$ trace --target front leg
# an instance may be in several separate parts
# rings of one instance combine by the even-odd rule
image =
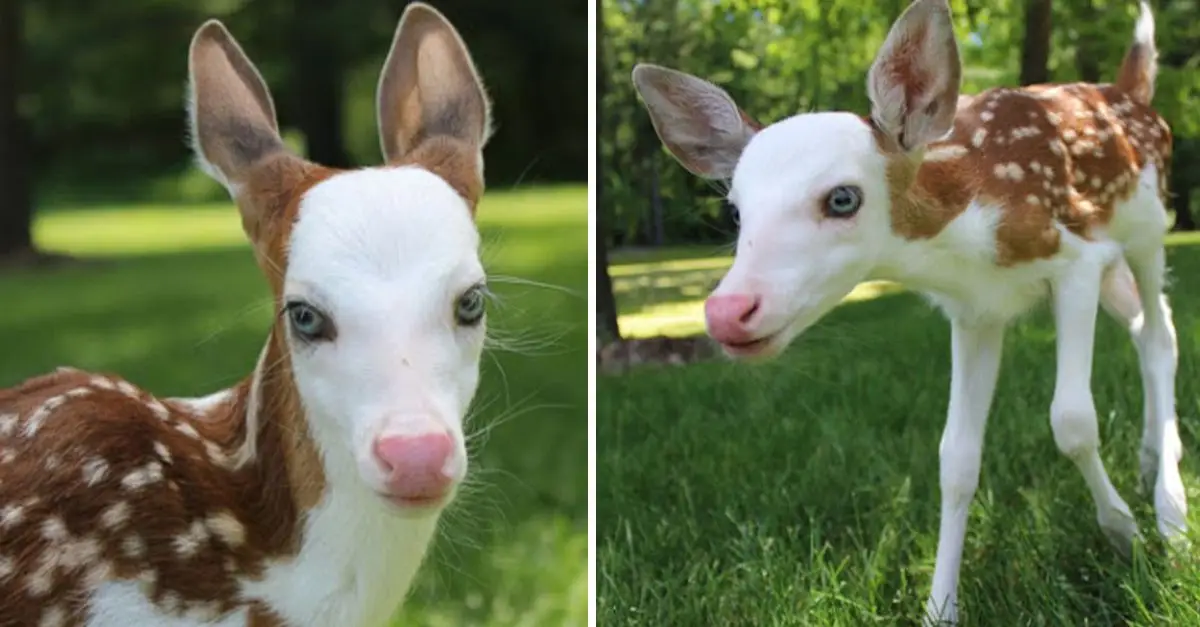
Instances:
[[[969,508],[977,487],[987,418],[994,393],[1003,347],[1004,323],[970,323],[952,319],[952,375],[947,419],[940,446],[941,519],[933,583],[926,611],[926,625],[957,622],[957,587]]]

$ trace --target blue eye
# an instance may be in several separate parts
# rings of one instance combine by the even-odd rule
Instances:
[[[837,186],[830,191],[825,201],[825,211],[829,216],[842,218],[854,215],[861,206],[862,198],[861,189],[855,186]]]
[[[294,301],[287,304],[286,309],[290,326],[295,335],[305,341],[329,340],[333,338],[333,330],[332,325],[327,317],[314,307],[306,303],[298,301]]]

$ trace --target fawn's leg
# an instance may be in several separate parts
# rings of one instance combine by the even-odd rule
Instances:
[[[1159,532],[1170,540],[1181,539],[1187,527],[1187,509],[1186,496],[1178,468],[1182,447],[1178,433],[1174,389],[1178,355],[1176,334],[1168,301],[1162,290],[1165,271],[1165,251],[1161,243],[1143,250],[1130,250],[1127,255],[1134,274],[1144,310],[1140,325],[1136,320],[1131,330],[1137,343],[1142,372],[1144,393],[1152,419],[1144,431],[1141,452],[1143,480],[1154,485],[1154,503]]]
[[[948,622],[957,623],[957,588],[969,508],[977,487],[987,418],[994,393],[1003,347],[1004,325],[999,323],[980,325],[951,320],[952,368],[948,411],[939,451],[940,458],[941,518],[935,568],[930,596],[927,603],[925,624],[930,625]]]
[[[1137,532],[1136,525],[1128,506],[1114,488],[1099,455],[1098,421],[1091,388],[1091,380],[1097,308],[1101,291],[1103,267],[1085,259],[1065,271],[1053,285],[1053,295],[1057,344],[1057,367],[1055,388],[1051,409],[1051,421],[1054,438],[1059,450],[1074,462],[1079,469],[1091,493],[1097,509],[1097,518],[1101,527],[1120,550],[1127,553]]]
[[[1101,290],[1101,304],[1109,315],[1128,330],[1137,352],[1142,385],[1143,407],[1143,432],[1140,449],[1140,477],[1139,494],[1150,493],[1153,489],[1157,474],[1158,458],[1156,442],[1159,424],[1153,401],[1151,380],[1147,368],[1148,363],[1141,337],[1144,321],[1144,313],[1136,281],[1130,268],[1124,258],[1120,258],[1106,271]]]

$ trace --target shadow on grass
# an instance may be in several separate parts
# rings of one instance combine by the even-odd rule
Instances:
[[[585,213],[574,222],[563,219],[551,225],[485,226],[485,259],[493,272],[560,286],[565,290],[498,281],[492,288],[501,301],[491,312],[489,327],[520,351],[489,350],[484,361],[475,417],[467,428],[471,455],[470,483],[445,518],[442,533],[400,618],[404,624],[431,625],[586,624],[587,452],[586,257],[580,253]],[[273,309],[268,289],[246,244],[210,244],[189,251],[132,255],[106,253],[102,264],[64,267],[51,272],[18,273],[0,277],[0,345],[0,387],[62,365],[118,373],[158,394],[192,396],[227,386],[249,374],[269,328]]]

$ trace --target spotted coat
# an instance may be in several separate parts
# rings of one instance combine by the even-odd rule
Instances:
[[[892,220],[894,232],[909,239],[932,238],[976,199],[1003,208],[996,236],[996,260],[1002,266],[1051,256],[1060,250],[1061,227],[1090,240],[1111,220],[1115,205],[1133,195],[1141,170],[1149,164],[1158,168],[1160,195],[1166,200],[1166,179],[1173,142],[1168,124],[1150,105],[1140,103],[1112,85],[1077,83],[994,89],[961,99],[952,131],[941,140],[933,143],[923,155],[890,157],[891,188],[898,191],[893,199]]]
[[[239,596],[239,580],[261,578],[266,563],[297,552],[301,502],[314,500],[309,492],[322,489],[323,476],[301,421],[288,419],[292,412],[278,411],[262,416],[254,459],[245,459],[245,419],[251,379],[215,396],[204,406],[179,400],[155,398],[120,377],[65,368],[0,392],[0,576],[0,627],[40,625],[65,627],[85,624],[90,593],[103,582],[135,581],[162,612],[209,622],[238,609],[248,609],[254,626],[282,625],[264,608]],[[278,387],[280,372],[264,378],[264,387]]]

